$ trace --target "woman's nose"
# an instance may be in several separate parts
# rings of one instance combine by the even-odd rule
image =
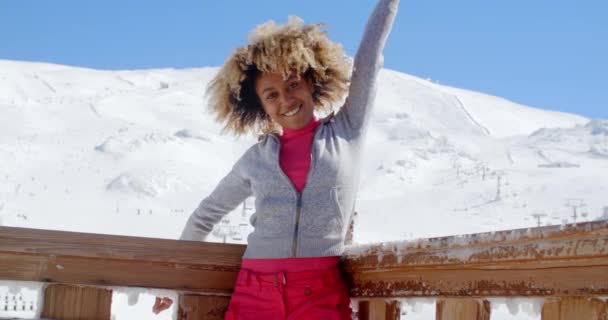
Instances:
[[[288,107],[292,105],[295,99],[293,95],[289,92],[285,91],[281,96],[282,98],[282,105]]]

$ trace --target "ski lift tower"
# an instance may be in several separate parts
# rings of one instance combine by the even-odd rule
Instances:
[[[586,205],[583,200],[584,199],[576,198],[569,198],[571,199],[566,199],[567,201],[565,205],[567,207],[568,207],[572,208],[573,212],[572,213],[572,219],[573,219],[572,223],[576,223],[576,219],[578,218],[578,214],[577,209],[580,208],[585,207]]]
[[[541,225],[541,218],[545,217],[548,215],[542,212],[537,212],[530,215],[535,218],[536,218],[537,222],[537,227],[540,227]]]

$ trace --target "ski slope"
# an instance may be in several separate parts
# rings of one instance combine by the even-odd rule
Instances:
[[[251,136],[237,139],[225,134],[205,107],[204,88],[218,68],[103,71],[41,63],[0,60],[0,225],[176,239],[190,213],[231,167],[234,162],[257,139]],[[524,106],[498,97],[442,85],[390,70],[382,70],[363,163],[354,238],[356,244],[489,231],[608,218],[608,121]],[[244,243],[251,228],[247,223],[254,210],[250,200],[225,218],[213,234],[212,240]],[[125,288],[116,292],[114,320],[147,312],[156,293],[138,293]],[[516,302],[509,300],[494,305],[493,319],[538,319],[538,302]],[[413,319],[434,318],[433,301],[404,302],[404,310]],[[158,316],[153,319],[171,319],[176,311],[172,309]],[[13,283],[4,283],[0,288],[18,294]],[[518,313],[520,304],[529,314]]]

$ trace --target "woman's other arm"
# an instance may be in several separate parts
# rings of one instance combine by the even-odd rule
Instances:
[[[180,240],[203,241],[212,230],[214,225],[220,221],[224,216],[233,210],[247,198],[252,194],[249,181],[245,179],[241,173],[237,162],[230,172],[223,178],[209,196],[205,198],[191,215],[188,220],[181,235]]]

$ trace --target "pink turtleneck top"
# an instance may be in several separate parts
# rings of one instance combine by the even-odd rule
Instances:
[[[281,147],[279,158],[279,163],[281,168],[294,185],[298,192],[301,192],[305,185],[311,162],[311,150],[313,137],[316,129],[321,122],[314,117],[305,127],[298,129],[292,129],[284,128],[283,133],[280,137]]]

